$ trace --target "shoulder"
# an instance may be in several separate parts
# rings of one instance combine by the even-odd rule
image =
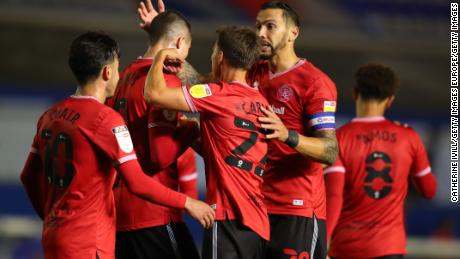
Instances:
[[[302,91],[304,96],[312,96],[318,97],[323,96],[324,98],[331,99],[331,98],[335,99],[337,95],[337,90],[335,85],[328,75],[327,75],[311,63],[305,60],[303,64],[297,69],[293,71],[294,78],[296,78],[295,82],[296,86]]]
[[[356,130],[355,128],[355,124],[351,123],[353,122],[349,122],[345,124],[338,128],[337,129],[336,131],[337,137],[344,135],[346,135]]]

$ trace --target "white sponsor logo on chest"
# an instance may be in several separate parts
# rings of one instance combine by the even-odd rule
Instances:
[[[273,110],[276,114],[284,115],[285,111],[285,107],[277,107],[273,105],[270,105]]]

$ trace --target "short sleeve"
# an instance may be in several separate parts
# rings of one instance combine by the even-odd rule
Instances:
[[[136,155],[134,151],[133,144],[127,127],[121,116],[114,111],[112,111],[106,115],[94,133],[93,142],[113,161],[115,165],[119,165],[124,163],[128,161],[137,159]]]
[[[304,115],[309,128],[314,131],[319,130],[335,129],[335,117],[336,107],[337,93],[335,85],[328,77],[323,76],[320,78],[315,80],[306,92],[303,98],[304,111]]]
[[[431,169],[427,153],[424,146],[422,141],[417,133],[414,130],[414,137],[412,138],[413,142],[413,162],[411,166],[411,175],[417,177],[422,177],[430,173],[431,173]]]
[[[195,158],[194,152],[192,149],[188,149],[182,156],[180,156],[177,162],[178,171],[179,177],[179,181],[189,181],[194,180],[196,179],[198,175],[197,174]]]
[[[339,155],[336,160],[334,164],[325,168],[324,173],[324,174],[335,173],[345,173],[346,171],[346,170],[342,162],[342,160],[340,154]]]
[[[225,92],[222,84],[215,84],[211,83],[209,84],[199,84],[191,86],[183,86],[182,89],[187,103],[191,111],[195,112],[221,113],[223,102],[224,100],[220,97],[225,96]]]

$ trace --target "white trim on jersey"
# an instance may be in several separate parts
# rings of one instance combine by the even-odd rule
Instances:
[[[98,100],[95,96],[83,95],[72,95],[69,97],[77,99],[93,99],[99,102],[99,98]]]
[[[431,168],[429,165],[428,167],[421,171],[415,174],[415,177],[422,177],[429,174],[431,172]]]
[[[197,179],[198,175],[198,173],[197,172],[193,172],[193,173],[179,177],[179,181],[185,182]]]
[[[346,171],[346,169],[342,166],[332,166],[330,167],[329,167],[324,170],[324,174],[333,173],[345,173]]]
[[[288,69],[284,71],[276,73],[271,73],[273,72],[269,71],[269,78],[270,80],[276,77],[280,76],[289,72],[301,66],[306,63],[306,60],[304,59],[300,59],[295,65]]]
[[[385,117],[383,116],[372,116],[368,117],[364,117],[354,118],[350,121],[355,122],[375,122],[384,121],[385,119]]]
[[[188,105],[192,113],[193,112],[197,112],[197,110],[193,102],[192,98],[186,85],[182,86],[182,89],[186,102]]]
[[[118,165],[120,165],[131,160],[133,160],[137,159],[137,158],[136,154],[132,154],[128,155],[118,159]]]

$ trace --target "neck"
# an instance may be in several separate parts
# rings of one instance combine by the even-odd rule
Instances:
[[[366,101],[358,100],[356,103],[356,117],[360,118],[367,117],[384,116],[384,114],[386,106],[386,102],[370,101]]]
[[[223,70],[221,76],[221,80],[225,82],[229,82],[236,81],[242,83],[247,84],[246,77],[247,71],[242,69],[236,68],[230,68]]]
[[[299,62],[300,59],[296,54],[293,47],[287,46],[285,46],[285,47],[277,51],[277,52],[269,61],[270,71],[273,73],[277,73],[285,71],[289,69]]]
[[[158,43],[159,44],[151,45],[150,45],[145,53],[144,52],[143,58],[151,58],[151,59],[155,58],[156,54],[163,48],[162,44]]]
[[[75,94],[77,96],[92,96],[96,98],[100,103],[104,103],[107,97],[104,89],[102,88],[97,86],[97,82],[92,82],[94,83],[89,83],[83,86],[79,86],[76,91]]]

